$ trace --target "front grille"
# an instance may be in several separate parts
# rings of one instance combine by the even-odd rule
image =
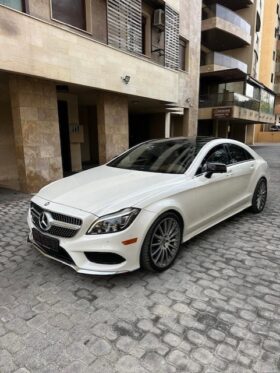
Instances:
[[[56,239],[42,234],[38,231],[36,229],[32,229],[33,240],[35,241],[35,242],[39,247],[42,252],[52,257],[63,261],[69,264],[75,264],[73,260],[67,252],[60,246],[59,245],[59,241]]]
[[[33,223],[39,230],[52,235],[65,238],[70,238],[74,237],[79,230],[82,224],[82,220],[78,218],[54,212],[44,209],[33,202],[31,202],[31,215]],[[51,225],[49,229],[45,231],[41,229],[39,222],[40,217],[43,212],[46,212],[50,214],[53,220]]]

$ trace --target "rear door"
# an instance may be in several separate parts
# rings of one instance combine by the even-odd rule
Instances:
[[[230,173],[231,185],[231,189],[233,194],[233,198],[232,202],[235,207],[241,206],[251,201],[250,183],[256,166],[256,160],[252,157],[250,153],[243,148],[235,144],[226,144],[227,148],[229,152],[230,158],[230,163],[228,167],[228,172]]]

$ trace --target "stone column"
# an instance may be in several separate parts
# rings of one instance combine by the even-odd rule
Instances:
[[[248,145],[254,145],[255,135],[255,125],[250,124],[246,126],[246,134],[245,143]]]
[[[195,122],[193,119],[193,112],[192,115],[191,119],[190,117],[190,109],[186,109],[184,110],[183,123],[183,136],[184,136],[188,137],[197,136],[197,119]]]
[[[57,105],[56,88],[54,83],[46,80],[39,79],[22,76],[10,76],[9,86],[12,111],[17,163],[19,177],[20,189],[25,192],[36,192],[42,187],[49,183],[62,177],[62,169],[59,128]]]
[[[109,93],[102,93],[99,98],[97,107],[98,127],[99,158],[99,162],[103,164],[110,160],[114,157],[118,155],[129,147],[129,135],[128,112],[128,102],[126,96]]]

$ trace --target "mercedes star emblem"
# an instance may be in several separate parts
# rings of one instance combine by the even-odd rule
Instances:
[[[46,212],[42,212],[40,215],[39,220],[39,224],[40,228],[44,231],[48,231],[50,228],[52,224],[52,220],[53,220],[50,214],[51,213]]]

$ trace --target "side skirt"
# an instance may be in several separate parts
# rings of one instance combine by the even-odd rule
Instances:
[[[187,242],[187,241],[201,233],[220,223],[241,212],[250,207],[251,205],[252,204],[248,203],[237,209],[221,218],[220,218],[209,224],[208,224],[189,234],[184,236],[182,242],[183,243]]]

